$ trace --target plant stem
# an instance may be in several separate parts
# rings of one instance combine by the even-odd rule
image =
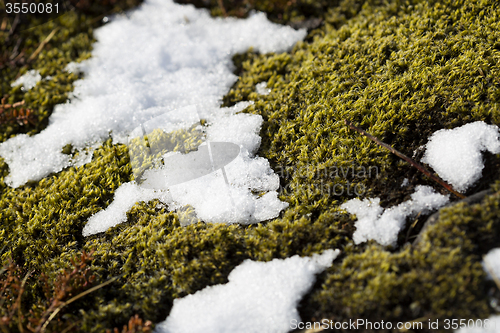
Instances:
[[[218,4],[225,18],[226,17],[228,16],[228,15],[223,3],[223,0],[218,0]]]
[[[371,135],[362,129],[355,126],[349,121],[345,119],[345,124],[349,126],[351,129],[355,130],[361,134],[365,136],[379,145],[387,149],[396,155],[409,163],[416,168],[421,172],[439,184],[459,198],[463,199],[466,197],[456,191],[448,184],[433,174],[423,166],[407,156],[390,146],[381,141],[377,138]]]
[[[62,303],[59,307],[57,307],[54,311],[44,323],[39,332],[44,333],[48,325],[51,321],[59,312],[63,307],[90,293],[103,287],[115,281],[121,277],[119,275],[118,277],[114,277],[105,282],[91,288],[79,294],[67,301]]]

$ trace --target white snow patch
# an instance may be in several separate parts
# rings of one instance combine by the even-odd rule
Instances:
[[[84,228],[82,234],[86,236],[106,231],[107,229],[125,221],[127,217],[125,213],[137,203],[143,201],[147,202],[162,195],[157,192],[158,191],[145,189],[138,186],[134,182],[124,184],[117,189],[115,193],[114,201],[108,206],[106,210],[101,211],[91,217]],[[167,203],[169,202],[169,198],[166,196],[162,202]],[[99,223],[95,223],[96,219]]]
[[[86,67],[85,66],[85,62],[83,63],[71,62],[69,63],[68,63],[64,69],[66,71],[70,73],[76,73],[85,71]]]
[[[258,262],[247,260],[233,270],[229,275],[227,284],[208,287],[196,293],[174,301],[174,305],[168,318],[157,326],[156,333],[210,333],[239,332],[246,333],[255,332],[284,333],[290,331],[290,321],[295,320],[300,323],[300,317],[296,308],[301,298],[311,287],[315,280],[315,275],[331,265],[332,261],[339,255],[339,250],[328,250],[319,255],[315,254],[311,257],[303,257],[295,256],[283,260],[275,259],[269,262]]]
[[[495,248],[491,250],[484,256],[483,261],[483,267],[485,271],[490,279],[493,279],[493,276],[490,274],[493,274],[495,278],[500,280],[500,248]]]
[[[12,88],[19,85],[23,85],[24,90],[28,90],[34,87],[42,78],[40,74],[37,70],[34,69],[29,71],[20,77],[11,84]]]
[[[194,206],[198,218],[206,222],[213,223],[221,222],[228,223],[239,223],[244,224],[255,223],[277,217],[280,211],[286,208],[288,204],[279,200],[276,191],[279,187],[279,178],[271,169],[267,160],[263,158],[251,159],[246,152],[241,154],[225,168],[229,182],[229,187],[225,184],[224,179],[220,170],[205,176],[170,188],[170,192],[174,202],[171,207],[177,209],[187,205]],[[268,192],[260,197],[251,191]]]
[[[396,245],[399,231],[403,229],[405,225],[406,218],[420,212],[427,213],[446,204],[449,200],[449,196],[442,195],[434,192],[432,188],[428,186],[417,186],[415,193],[411,194],[411,199],[396,206],[384,210],[379,204],[381,198],[358,200],[360,199],[352,199],[340,206],[350,213],[356,215],[358,219],[355,223],[356,229],[353,235],[353,240],[357,244],[370,240],[374,240],[383,246]]]
[[[230,142],[240,146],[240,153],[232,162],[225,166],[229,184],[225,183],[221,170],[212,173],[196,179],[172,186],[167,186],[158,173],[146,173],[146,181],[150,184],[156,184],[156,192],[146,192],[151,195],[149,200],[144,199],[144,192],[129,189],[129,183],[124,184],[118,189],[127,186],[126,195],[115,195],[113,204],[103,211],[89,219],[84,230],[84,236],[102,232],[113,226],[126,221],[126,212],[137,202],[150,200],[156,197],[169,206],[169,210],[178,210],[188,205],[192,206],[195,210],[197,218],[209,223],[234,223],[249,224],[271,219],[277,217],[289,204],[278,200],[279,178],[272,170],[267,159],[260,157],[255,157],[251,154],[258,149],[261,139],[258,134],[263,120],[259,115],[245,114],[234,114],[243,106],[237,105],[230,109],[224,109],[223,116],[216,116],[207,130],[207,139],[211,141]],[[183,125],[174,122],[170,114],[166,114],[159,119],[155,118],[143,127],[147,133],[153,128],[153,124],[160,127],[164,125],[162,120],[169,119],[173,129]],[[185,119],[189,113],[193,114],[196,108],[189,107],[184,110]],[[189,127],[191,122],[187,121],[184,127]],[[262,197],[252,192],[263,193]],[[181,221],[182,226],[190,223]],[[165,158],[172,153],[166,153]],[[169,199],[163,201],[164,196]]]
[[[128,17],[119,17],[96,31],[98,41],[94,46],[93,58],[81,63],[71,63],[66,66],[67,72],[84,71],[85,79],[76,82],[71,103],[57,106],[47,129],[32,137],[20,135],[0,145],[0,153],[14,170],[7,178],[8,185],[16,187],[31,179],[39,179],[51,172],[59,171],[75,162],[59,151],[69,142],[78,150],[107,138],[111,131],[113,142],[127,143],[127,139],[159,128],[166,132],[189,127],[203,119],[207,120],[206,140],[217,142],[232,142],[240,147],[240,155],[225,168],[230,183],[226,185],[221,171],[171,187],[155,187],[156,191],[141,189],[135,184],[123,184],[115,194],[114,202],[105,210],[90,218],[84,230],[84,235],[94,234],[125,221],[127,211],[137,202],[159,198],[172,210],[178,210],[189,205],[195,208],[197,218],[207,222],[253,223],[277,217],[280,211],[289,205],[278,199],[279,178],[270,167],[266,159],[255,156],[261,141],[259,133],[263,119],[259,115],[237,114],[251,103],[241,103],[231,108],[219,108],[220,100],[237,78],[232,72],[231,56],[252,47],[261,53],[286,51],[307,33],[270,23],[263,14],[254,14],[246,20],[211,18],[208,12],[168,1],[149,0]],[[151,184],[162,183],[151,179]]]
[[[451,130],[443,129],[436,132],[432,135],[426,146],[426,151],[422,161],[430,165],[439,175],[443,179],[448,182],[459,192],[464,192],[480,178],[484,167],[481,152],[486,151],[496,154],[500,153],[500,144],[498,127],[494,125],[489,125],[481,121],[477,121]]]
[[[261,82],[256,85],[256,92],[261,95],[266,95],[270,94],[271,91],[272,90],[267,87],[267,82]]]
[[[76,82],[72,101],[56,107],[45,130],[35,136],[19,135],[0,144],[0,154],[9,165],[11,172],[6,178],[8,186],[17,187],[31,180],[38,180],[53,172],[58,172],[72,164],[67,155],[62,154],[61,150],[67,143],[79,150],[96,142],[102,142],[111,133],[114,138],[124,138],[135,128],[146,121],[170,111],[179,110],[188,105],[198,105],[207,111],[201,116],[210,121],[217,112],[222,97],[237,79],[233,72],[232,55],[246,51],[251,47],[261,53],[286,51],[307,34],[305,30],[296,31],[291,28],[270,23],[263,13],[255,14],[246,19],[212,18],[206,10],[200,10],[190,6],[176,4],[171,0],[149,0],[128,15],[114,18],[112,22],[95,31],[98,42],[94,44],[93,57],[78,65],[68,65],[67,70],[84,70],[85,78]]]

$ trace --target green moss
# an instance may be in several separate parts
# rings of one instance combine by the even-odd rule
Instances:
[[[361,184],[367,189],[365,196],[382,196],[383,202],[391,202],[390,195],[409,174],[414,185],[427,182],[387,151],[355,132],[349,131],[344,122],[346,118],[409,156],[427,141],[428,136],[438,129],[455,127],[471,121],[481,120],[498,125],[500,120],[498,73],[499,46],[492,41],[499,37],[498,20],[499,13],[493,2],[483,2],[473,6],[464,1],[464,5],[416,2],[395,2],[379,11],[366,4],[361,12],[337,30],[330,26],[311,43],[298,43],[291,54],[263,55],[251,55],[243,64],[242,76],[224,99],[227,106],[246,99],[256,101],[247,111],[262,115],[265,121],[261,134],[263,138],[260,154],[268,158],[275,169],[286,169],[284,183],[297,190],[285,199],[295,205],[299,204],[316,209],[334,204],[348,196],[325,196],[320,189],[331,189],[336,183],[344,186]],[[378,167],[381,177],[326,176],[332,168],[348,167],[354,163],[356,168]],[[255,85],[266,80],[271,93],[265,97],[255,93]],[[298,190],[305,187],[311,191],[307,195]],[[304,178],[302,170],[314,170]],[[409,187],[400,200],[414,189]]]
[[[264,260],[317,253],[330,248],[341,248],[344,253],[324,275],[301,307],[302,318],[346,318],[357,317],[402,321],[422,318],[485,317],[492,312],[488,305],[488,287],[480,263],[481,255],[497,244],[499,237],[499,196],[495,193],[476,206],[461,205],[443,210],[438,223],[427,229],[419,246],[403,245],[392,252],[373,244],[355,246],[351,244],[354,218],[340,211],[338,205],[351,197],[382,196],[384,206],[404,201],[417,184],[429,184],[428,180],[367,139],[347,129],[344,119],[351,121],[411,156],[435,130],[478,120],[500,125],[499,11],[493,0],[473,2],[392,1],[385,4],[376,1],[294,2],[290,8],[279,2],[262,1],[262,6],[279,21],[319,16],[326,24],[310,35],[310,42],[299,43],[290,54],[259,55],[252,52],[239,57],[241,77],[224,99],[226,106],[248,99],[256,102],[246,110],[264,117],[260,155],[269,159],[283,186],[281,198],[291,205],[278,219],[252,226],[198,223],[181,228],[178,216],[156,201],[137,203],[128,213],[128,221],[94,237],[83,238],[81,232],[88,218],[109,205],[118,186],[133,179],[133,166],[145,167],[148,163],[140,144],[131,164],[127,147],[106,142],[94,152],[93,161],[81,167],[73,167],[15,190],[2,183],[9,169],[1,162],[0,235],[1,261],[5,264],[10,256],[25,269],[53,277],[79,252],[95,250],[92,266],[99,283],[118,275],[118,281],[75,302],[68,311],[82,318],[81,330],[89,333],[122,326],[136,313],[146,320],[161,321],[168,315],[173,300],[211,285],[225,282],[230,271],[245,259]],[[90,53],[94,18],[73,11],[49,22],[33,20],[22,24],[42,24],[28,34],[23,50],[29,55],[56,26],[60,28],[34,63],[16,69],[1,68],[8,80],[2,83],[2,93],[9,93],[10,103],[24,99],[40,119],[34,128],[3,126],[1,140],[22,132],[34,133],[42,129],[55,104],[64,102],[78,76],[61,71],[68,62],[86,58]],[[170,142],[169,150],[190,150],[198,144],[200,133],[194,129],[169,136],[152,133],[150,144]],[[32,67],[54,79],[40,82],[29,93],[10,87],[10,82]],[[25,309],[44,296],[35,278],[28,281]],[[255,93],[255,85],[266,80],[272,93],[264,97]],[[498,177],[498,167],[479,186],[487,186]],[[177,136],[192,138],[185,147],[177,146]],[[401,190],[400,185],[404,178],[410,178],[410,186]],[[87,15],[96,15],[99,10],[89,5]],[[352,194],[356,186],[364,186],[365,192]],[[71,147],[65,147],[65,153],[76,154]],[[340,184],[344,192],[331,193]],[[373,175],[366,174],[371,167],[377,169]]]
[[[208,7],[213,16],[226,16],[247,17],[251,11],[257,11],[266,12],[269,19],[275,22],[283,24],[287,23],[299,27],[311,27],[306,21],[316,18],[326,18],[331,23],[339,25],[343,24],[347,19],[357,14],[366,0],[360,0],[301,0],[297,1],[279,0],[212,0],[208,1],[198,0],[176,0],[176,2],[193,4],[197,7]],[[312,23],[313,27],[317,24]]]
[[[461,204],[441,210],[438,222],[428,228],[424,233],[421,242],[412,246],[408,244],[402,249],[395,253],[388,252],[380,246],[372,244],[361,250],[353,247],[347,247],[342,262],[332,266],[326,273],[322,284],[303,305],[311,317],[344,320],[351,318],[363,318],[375,321],[410,321],[418,319],[426,324],[429,319],[465,318],[470,319],[487,317],[492,311],[488,305],[488,289],[492,287],[492,283],[487,281],[480,261],[482,256],[490,249],[497,246],[500,236],[500,193],[496,192],[479,203],[471,206]]]
[[[85,318],[86,322],[84,330],[96,330],[100,327],[109,327],[121,323],[135,313],[155,322],[161,321],[166,317],[174,299],[193,293],[207,286],[227,282],[227,277],[231,270],[245,259],[270,260],[275,257],[284,258],[295,254],[310,255],[324,248],[340,247],[347,239],[339,235],[339,222],[326,214],[315,222],[305,217],[298,219],[295,212],[288,212],[282,220],[275,220],[266,225],[244,227],[235,225],[200,223],[181,228],[174,214],[166,212],[164,208],[157,208],[156,202],[135,207],[128,215],[129,222],[113,229],[100,236],[92,236],[86,243],[85,248],[97,248],[94,270],[106,277],[125,274],[113,291],[104,291],[97,297],[100,304],[91,306]]]

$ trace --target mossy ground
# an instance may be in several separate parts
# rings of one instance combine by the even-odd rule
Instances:
[[[66,307],[64,320],[80,322],[75,328],[85,332],[99,332],[106,328],[121,327],[135,314],[156,323],[166,318],[174,300],[210,285],[224,283],[230,271],[245,259],[264,260],[316,253],[328,248],[340,248],[344,252],[328,270],[319,276],[313,291],[300,303],[303,320],[319,319],[345,320],[357,318],[392,321],[488,317],[494,310],[488,301],[500,295],[486,279],[479,260],[500,241],[500,212],[498,157],[489,155],[485,179],[467,194],[492,185],[495,192],[476,205],[462,204],[442,210],[438,223],[426,229],[419,246],[410,244],[420,226],[402,232],[399,249],[386,249],[373,243],[354,246],[351,239],[355,219],[339,210],[339,204],[352,197],[357,185],[359,197],[380,196],[385,207],[405,201],[418,184],[435,185],[393,155],[344,126],[345,118],[408,155],[421,156],[419,148],[435,130],[454,127],[480,119],[500,126],[500,10],[496,1],[324,1],[319,2],[237,1],[211,2],[212,14],[245,15],[251,7],[267,11],[271,19],[285,23],[321,18],[321,26],[311,31],[306,42],[298,43],[291,53],[263,55],[250,53],[234,58],[241,78],[223,99],[226,106],[248,99],[256,102],[245,111],[262,115],[265,121],[261,134],[263,139],[259,154],[269,159],[273,168],[281,175],[281,198],[291,205],[278,219],[252,226],[200,223],[181,228],[178,217],[155,201],[137,204],[128,214],[128,222],[86,239],[80,235],[88,218],[111,203],[115,189],[134,176],[127,148],[107,141],[95,151],[92,163],[72,168],[14,190],[1,183],[0,207],[2,263],[12,258],[26,270],[53,277],[64,268],[70,267],[70,257],[95,250],[91,267],[98,283],[119,275],[120,279]],[[23,38],[20,48],[28,57],[52,30],[60,28],[33,63],[2,63],[2,94],[8,94],[10,103],[22,100],[38,115],[35,125],[3,124],[1,141],[18,133],[35,133],[43,129],[54,105],[64,102],[78,76],[61,71],[67,63],[91,56],[92,30],[113,4],[123,9],[134,3],[109,1],[109,7],[97,8],[79,1],[81,7],[52,20],[36,17],[24,20],[17,36]],[[27,92],[9,86],[16,77],[33,67],[53,77]],[[22,304],[26,313],[44,297],[37,279],[29,279]],[[272,93],[258,96],[254,85],[266,81]],[[426,219],[419,217],[407,224],[420,224]],[[361,172],[372,167],[378,171],[371,175]],[[2,162],[2,177],[8,174],[8,167]],[[409,178],[409,186],[400,188],[404,178]],[[337,184],[344,192],[332,193]],[[12,51],[6,45],[1,54]]]

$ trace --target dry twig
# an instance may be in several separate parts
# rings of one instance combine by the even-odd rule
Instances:
[[[396,155],[409,163],[434,181],[439,184],[459,198],[463,199],[466,197],[456,191],[448,184],[433,174],[423,166],[407,156],[390,146],[384,143],[377,138],[371,135],[362,129],[355,126],[349,121],[345,119],[345,124],[349,126],[351,129],[355,130],[361,134],[365,136],[379,145],[387,149]]]
[[[223,0],[217,0],[218,2],[218,4],[225,18],[226,17],[228,16],[227,12],[223,3]]]
[[[24,108],[19,108],[26,103],[24,100],[13,104],[6,104],[6,96],[0,101],[0,124],[7,123],[17,123],[21,126],[30,124],[35,125],[34,118],[33,110]]]
[[[58,28],[55,28],[40,44],[38,47],[29,58],[28,61],[29,62],[33,61],[38,55],[42,50],[44,47],[52,38],[58,30]]]

